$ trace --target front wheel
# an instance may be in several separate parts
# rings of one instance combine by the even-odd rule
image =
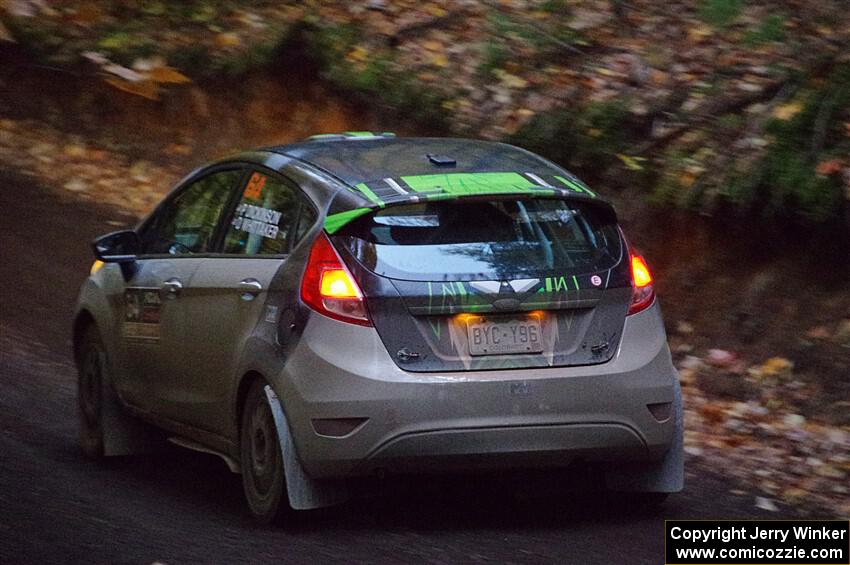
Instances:
[[[101,459],[104,455],[103,404],[103,385],[105,380],[106,362],[105,351],[96,328],[91,325],[83,337],[77,357],[78,361],[78,388],[79,441],[83,453],[88,457],[94,459]]]
[[[248,506],[254,518],[263,523],[271,522],[289,510],[281,449],[273,415],[264,389],[265,383],[258,379],[252,385],[247,395],[242,416],[240,436],[240,447],[243,487]]]

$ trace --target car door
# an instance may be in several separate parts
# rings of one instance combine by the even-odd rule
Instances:
[[[223,434],[229,424],[229,402],[238,363],[259,321],[276,322],[277,307],[267,305],[268,292],[274,278],[295,243],[317,217],[315,210],[295,184],[269,170],[257,168],[251,171],[231,212],[225,217],[220,252],[200,263],[182,297],[187,317],[187,335],[184,361],[175,390],[175,402],[171,408],[179,421],[208,432]],[[268,327],[276,329],[273,322]]]
[[[116,387],[126,402],[157,416],[168,415],[166,409],[173,400],[174,383],[185,366],[183,359],[189,331],[184,305],[184,292],[193,275],[215,245],[218,225],[244,172],[240,166],[208,171],[190,180],[163,203],[140,231],[142,253],[134,265],[120,298],[122,319],[121,353],[122,363],[121,376],[117,378]]]

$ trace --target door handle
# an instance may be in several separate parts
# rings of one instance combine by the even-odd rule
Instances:
[[[238,287],[242,293],[241,298],[244,300],[250,301],[263,290],[262,284],[257,280],[250,277],[239,282]]]
[[[161,286],[162,291],[165,293],[165,297],[169,299],[174,299],[178,297],[183,287],[182,283],[179,279],[175,278],[170,278],[163,282]]]

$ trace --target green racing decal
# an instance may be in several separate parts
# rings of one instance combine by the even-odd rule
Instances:
[[[572,178],[572,179],[561,176],[555,175],[554,177],[568,187],[576,192],[581,193],[586,193],[592,197],[596,197],[596,194],[591,191],[588,187],[576,179]]]
[[[372,208],[358,208],[326,216],[324,226],[325,230],[330,234],[336,233],[340,229],[355,219],[372,211]]]
[[[380,207],[384,206],[383,200],[379,197],[364,183],[360,183],[356,185],[356,188],[370,200],[376,204]]]
[[[512,172],[505,173],[493,172],[487,173],[453,173],[407,176],[400,177],[411,189],[417,192],[441,192],[458,196],[469,195],[509,193],[526,191],[539,187],[518,173]]]
[[[582,183],[573,177],[550,175],[521,174],[517,172],[481,172],[477,173],[448,173],[406,176],[361,182],[347,190],[369,201],[362,207],[330,215],[325,219],[325,228],[330,233],[334,233],[351,221],[377,208],[383,208],[388,205],[432,201],[452,200],[469,196],[504,195],[514,194],[520,197],[544,197],[563,196],[596,198],[595,194]],[[558,188],[556,183],[560,183],[569,188]]]

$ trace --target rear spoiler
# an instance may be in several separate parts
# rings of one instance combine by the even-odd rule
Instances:
[[[331,235],[352,221],[373,211],[391,206],[431,201],[510,197],[575,199],[591,202],[604,208],[616,218],[612,205],[601,199],[577,178],[567,173],[560,175],[508,172],[484,172],[480,173],[452,173],[405,176],[358,183],[334,198],[324,224],[325,230]]]

